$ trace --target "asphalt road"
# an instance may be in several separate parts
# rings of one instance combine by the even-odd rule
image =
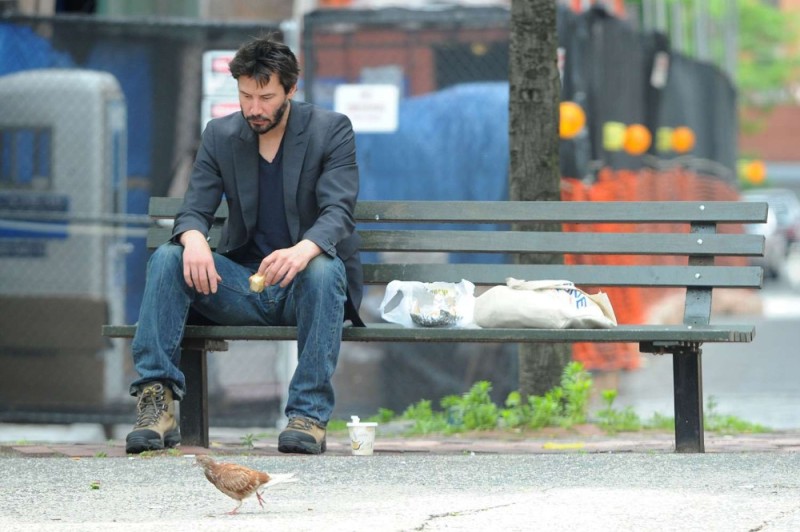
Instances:
[[[684,455],[670,453],[442,455],[404,454],[365,457],[345,456],[229,457],[231,461],[277,473],[296,472],[300,482],[277,486],[265,494],[266,508],[262,510],[254,499],[246,500],[238,515],[226,515],[236,504],[208,483],[190,457],[120,458],[21,458],[0,456],[0,529],[5,531],[64,530],[87,531],[143,530],[197,531],[210,530],[409,531],[413,530],[662,531],[791,531],[800,529],[800,453],[754,453]]]

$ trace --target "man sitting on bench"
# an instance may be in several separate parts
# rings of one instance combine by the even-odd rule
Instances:
[[[128,454],[173,447],[181,441],[173,403],[186,395],[185,378],[179,368],[182,336],[190,309],[221,325],[285,325],[298,326],[298,364],[290,384],[285,413],[290,422],[279,436],[278,450],[287,453],[319,454],[326,451],[326,427],[334,406],[334,393],[331,382],[339,354],[343,322],[349,319],[355,325],[364,325],[358,314],[362,293],[362,273],[354,215],[359,184],[353,128],[346,116],[293,100],[299,73],[298,62],[289,47],[268,38],[258,38],[240,47],[229,67],[238,84],[241,112],[209,121],[204,133],[181,210],[176,216],[171,241],[159,247],[150,258],[138,326],[132,342],[133,363],[140,377],[131,384],[130,393],[138,397],[136,424],[125,440]],[[208,231],[224,196],[230,209],[216,253],[208,245]],[[260,292],[251,291],[249,279],[254,273],[264,277],[266,288]]]

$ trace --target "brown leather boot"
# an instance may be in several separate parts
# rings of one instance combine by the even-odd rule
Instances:
[[[278,443],[278,451],[284,453],[319,454],[326,452],[326,429],[314,420],[303,417],[294,417],[289,420],[287,427],[280,433]]]
[[[126,437],[126,452],[136,454],[150,450],[160,450],[177,446],[181,440],[179,428],[175,415],[175,410],[172,390],[158,381],[143,385],[138,395],[137,412],[137,420],[131,432]]]

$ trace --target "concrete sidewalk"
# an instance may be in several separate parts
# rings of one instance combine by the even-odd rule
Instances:
[[[500,434],[464,437],[408,438],[379,435],[374,456],[351,456],[345,436],[332,435],[327,453],[321,456],[281,455],[271,434],[257,441],[251,450],[238,441],[218,434],[211,449],[183,447],[177,452],[126,458],[122,442],[113,441],[101,446],[74,444],[0,444],[0,531],[58,530],[92,531],[121,530],[383,530],[529,530],[666,531],[670,530],[781,531],[800,530],[800,431],[729,437],[706,435],[707,454],[677,454],[672,452],[673,436],[667,433],[608,436],[588,432],[565,437],[514,438]],[[193,465],[195,453],[210,453],[220,459],[275,473],[296,472],[299,482],[267,489],[265,509],[261,509],[254,498],[245,501],[238,515],[226,515],[236,503],[215,489]]]

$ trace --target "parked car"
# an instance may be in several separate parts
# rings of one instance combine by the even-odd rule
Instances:
[[[787,218],[786,213],[789,209],[785,206],[790,202],[780,200],[781,195],[771,193],[771,189],[765,193],[766,189],[755,189],[742,192],[741,197],[742,201],[765,202],[769,204],[767,222],[762,224],[747,224],[744,228],[748,233],[763,235],[765,239],[765,252],[763,257],[753,258],[752,263],[763,267],[766,278],[774,279],[780,277],[789,250],[791,230],[787,226]],[[783,225],[780,223],[783,215]],[[800,237],[800,232],[794,234]]]
[[[742,199],[749,201],[766,201],[769,205],[770,210],[774,212],[777,220],[778,230],[785,233],[787,240],[789,246],[800,241],[800,200],[795,192],[791,190],[782,188],[759,188],[757,189],[750,189],[742,192]]]

